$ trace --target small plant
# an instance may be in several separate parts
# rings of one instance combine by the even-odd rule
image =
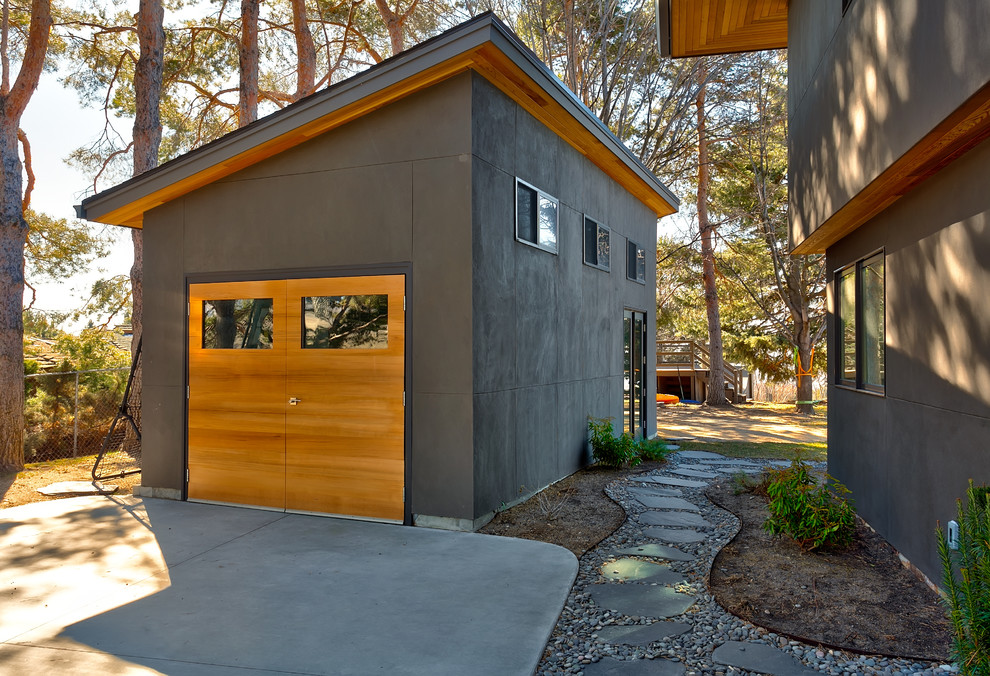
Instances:
[[[732,475],[731,479],[733,486],[733,491],[736,496],[745,493],[749,493],[765,497],[767,497],[767,487],[769,480],[767,473],[759,476],[753,476],[746,472],[740,470]]]
[[[661,461],[665,460],[667,454],[670,452],[665,442],[659,438],[651,439],[640,439],[635,442],[635,452],[642,460],[653,461]]]
[[[959,533],[958,538],[958,551],[954,554],[950,551],[946,537],[940,525],[936,529],[939,554],[943,569],[943,599],[954,633],[953,650],[962,675],[981,675],[990,674],[990,505],[988,501],[989,486],[975,486],[971,479],[967,493],[967,504],[965,510],[961,500],[957,501]],[[954,571],[954,565],[958,565],[958,578]]]
[[[596,463],[615,468],[619,468],[628,464],[632,466],[639,464],[640,460],[634,448],[634,439],[626,432],[616,438],[610,418],[589,418],[589,429],[591,433],[591,441],[594,459]]]
[[[540,511],[548,521],[553,521],[562,513],[567,504],[569,497],[575,490],[568,488],[557,490],[553,495],[549,487],[537,494],[537,505]]]
[[[803,549],[842,548],[851,543],[855,533],[855,511],[850,501],[845,497],[850,491],[843,485],[827,474],[821,486],[812,474],[808,464],[800,460],[794,460],[788,468],[768,470],[766,491],[769,499],[768,506],[771,516],[763,523],[763,529],[774,535],[789,534]]]

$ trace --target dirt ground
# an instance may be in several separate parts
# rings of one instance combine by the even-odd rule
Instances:
[[[709,586],[720,604],[734,614],[764,627],[814,644],[818,643],[875,654],[943,661],[948,660],[951,641],[950,627],[937,595],[903,566],[888,543],[859,520],[855,543],[844,551],[820,553],[805,552],[789,537],[774,538],[760,528],[768,515],[765,499],[750,493],[736,494],[734,484],[729,480],[710,486],[706,493],[712,501],[737,515],[743,523],[741,533],[715,557]]]
[[[73,461],[60,461],[32,464],[20,473],[0,476],[0,508],[4,508],[72,496],[65,495],[47,496],[37,490],[54,483],[66,481],[91,481],[91,473],[95,456],[91,456]],[[140,474],[104,482],[118,486],[118,494],[130,494],[133,486],[140,484]]]
[[[751,403],[725,408],[710,408],[705,406],[685,404],[658,407],[658,431],[663,438],[692,437],[700,441],[720,441],[823,443],[827,442],[827,431],[825,415],[821,412],[810,416],[793,412],[793,406],[758,404]]]

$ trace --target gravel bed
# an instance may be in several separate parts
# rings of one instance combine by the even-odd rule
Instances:
[[[596,606],[589,593],[594,584],[621,584],[607,580],[599,571],[603,564],[616,558],[615,551],[626,547],[660,541],[644,536],[636,517],[647,509],[630,494],[629,487],[660,487],[653,484],[621,479],[606,487],[606,494],[626,510],[627,519],[619,529],[581,557],[576,579],[536,672],[540,676],[555,674],[582,674],[584,666],[607,657],[620,660],[665,659],[683,663],[688,676],[759,673],[713,663],[713,650],[727,641],[745,641],[773,646],[793,655],[809,668],[834,676],[850,674],[916,675],[925,676],[944,675],[958,672],[958,666],[872,656],[821,648],[789,639],[736,617],[721,607],[708,591],[707,580],[715,555],[739,532],[740,524],[734,515],[712,504],[704,494],[704,488],[681,488],[681,497],[698,506],[702,517],[713,525],[712,529],[698,531],[708,536],[703,541],[691,544],[659,543],[673,546],[696,557],[692,562],[669,562],[670,569],[686,574],[686,583],[676,589],[696,596],[695,604],[683,614],[665,620],[690,624],[693,629],[681,635],[666,638],[642,647],[606,643],[596,632],[609,625],[650,625],[658,618],[628,616]],[[675,468],[711,468],[702,461],[680,458],[673,453],[665,467],[649,474],[663,475]],[[815,467],[824,471],[824,462]]]

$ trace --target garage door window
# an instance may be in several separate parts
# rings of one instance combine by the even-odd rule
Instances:
[[[318,349],[388,349],[388,297],[385,293],[375,295],[319,296],[302,298],[303,348]]]
[[[203,300],[203,349],[271,349],[273,338],[273,299],[268,298],[242,299]]]

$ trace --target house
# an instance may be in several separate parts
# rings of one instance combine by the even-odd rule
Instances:
[[[148,495],[350,516],[462,530],[478,529],[497,511],[588,464],[587,416],[613,417],[635,435],[656,435],[655,386],[644,367],[655,362],[655,240],[657,219],[676,210],[678,200],[494,16],[482,15],[334,86],[83,202],[79,214],[93,221],[144,229],[143,491]]]
[[[789,188],[791,243],[794,254],[825,252],[829,275],[829,472],[851,489],[859,514],[930,579],[940,577],[933,529],[956,516],[955,499],[964,496],[968,480],[990,484],[990,192],[990,142],[990,3],[967,0],[776,0],[662,0],[659,27],[662,50],[682,56],[789,46]]]

